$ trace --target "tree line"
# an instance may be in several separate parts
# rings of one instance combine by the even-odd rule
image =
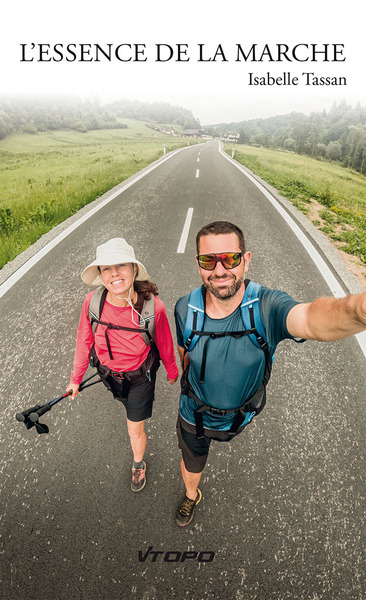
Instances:
[[[112,111],[116,116],[121,117],[134,119],[142,121],[163,124],[179,125],[186,129],[198,129],[201,127],[200,123],[193,115],[192,111],[178,106],[173,106],[168,103],[160,102],[149,103],[129,100],[120,100],[107,105],[108,110]]]
[[[219,135],[230,132],[240,133],[238,142],[246,145],[261,146],[286,150],[309,155],[315,158],[324,158],[328,160],[340,162],[344,166],[355,170],[366,175],[366,108],[358,104],[353,108],[344,101],[334,104],[329,111],[313,112],[309,116],[294,111],[290,114],[262,119],[256,119],[235,123],[214,125],[210,127]]]
[[[188,128],[197,128],[201,126],[193,116],[192,111],[179,107],[174,107],[167,103],[146,103],[124,100],[102,105],[99,99],[82,99],[74,97],[61,97],[57,98],[41,97],[9,97],[0,99],[0,139],[14,133],[29,133],[33,134],[46,131],[70,129],[85,132],[90,130],[126,128],[126,124],[120,123],[119,118],[129,118],[154,123],[176,124]]]

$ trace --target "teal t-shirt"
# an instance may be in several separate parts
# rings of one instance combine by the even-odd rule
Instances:
[[[253,395],[262,382],[265,366],[264,352],[251,341],[248,335],[238,338],[227,336],[208,340],[204,382],[200,384],[200,377],[203,347],[208,337],[201,336],[189,355],[190,365],[188,373],[189,381],[197,397],[206,404],[216,408],[229,409],[238,407]],[[285,339],[293,339],[286,328],[286,320],[290,309],[298,303],[285,292],[262,287],[259,294],[259,305],[263,326],[265,330],[270,356],[272,357],[279,342]],[[233,313],[223,319],[213,319],[205,315],[203,331],[236,331],[245,330],[239,306]],[[178,346],[184,347],[183,337],[188,306],[189,294],[179,299],[175,307],[175,318]],[[204,428],[219,430],[229,430],[235,417],[235,413],[222,416],[214,415],[207,411],[203,413]],[[188,422],[195,426],[194,411],[198,405],[195,400],[181,393],[179,407],[180,415]],[[242,424],[248,423],[251,417],[248,413]]]

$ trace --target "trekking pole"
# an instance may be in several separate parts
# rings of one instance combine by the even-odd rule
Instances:
[[[42,405],[36,405],[26,410],[15,415],[17,421],[25,423],[27,430],[34,426],[39,434],[44,433],[48,433],[49,429],[47,425],[43,424],[38,421],[41,416],[50,410],[52,407],[63,399],[71,395],[73,391],[69,390],[69,391]],[[99,374],[94,372],[94,374],[82,381],[79,387],[79,391],[98,383],[101,382],[101,379],[88,383],[86,383]]]

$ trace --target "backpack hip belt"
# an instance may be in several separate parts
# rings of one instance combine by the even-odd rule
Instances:
[[[234,437],[237,433],[238,429],[246,418],[246,413],[250,413],[249,422],[262,411],[266,403],[266,385],[270,377],[272,364],[268,361],[266,364],[264,376],[260,385],[256,392],[240,406],[232,409],[222,409],[210,406],[198,398],[193,389],[188,379],[188,367],[183,373],[181,379],[181,392],[194,400],[199,404],[198,408],[194,410],[194,414],[196,429],[196,438],[201,440],[204,436],[203,416],[202,413],[206,411],[217,416],[225,416],[231,414],[236,414],[235,418],[232,423],[230,430],[226,431],[229,437]]]
[[[160,359],[157,347],[153,344],[146,359],[138,369],[130,371],[118,372],[112,370],[102,364],[96,354],[94,344],[90,352],[90,365],[96,368],[103,382],[106,383],[107,378],[111,377],[121,383],[125,378],[129,381],[137,377],[146,376],[150,382],[152,377],[156,373],[160,365]]]

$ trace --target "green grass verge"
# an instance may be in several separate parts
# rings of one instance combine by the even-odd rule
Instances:
[[[36,241],[39,237],[101,195],[162,156],[165,143],[166,153],[187,144],[187,140],[160,133],[135,120],[120,120],[127,125],[127,129],[101,130],[84,133],[73,131],[57,131],[38,134],[12,135],[0,141],[0,268]],[[191,145],[199,140],[190,140]]]
[[[278,190],[280,194],[288,199],[301,211],[308,215],[312,199],[325,206],[320,216],[325,222],[313,221],[336,245],[346,252],[356,256],[366,263],[366,178],[359,173],[329,162],[316,160],[308,157],[284,151],[238,145],[235,149],[235,159]],[[232,146],[227,145],[223,148],[231,156]]]

